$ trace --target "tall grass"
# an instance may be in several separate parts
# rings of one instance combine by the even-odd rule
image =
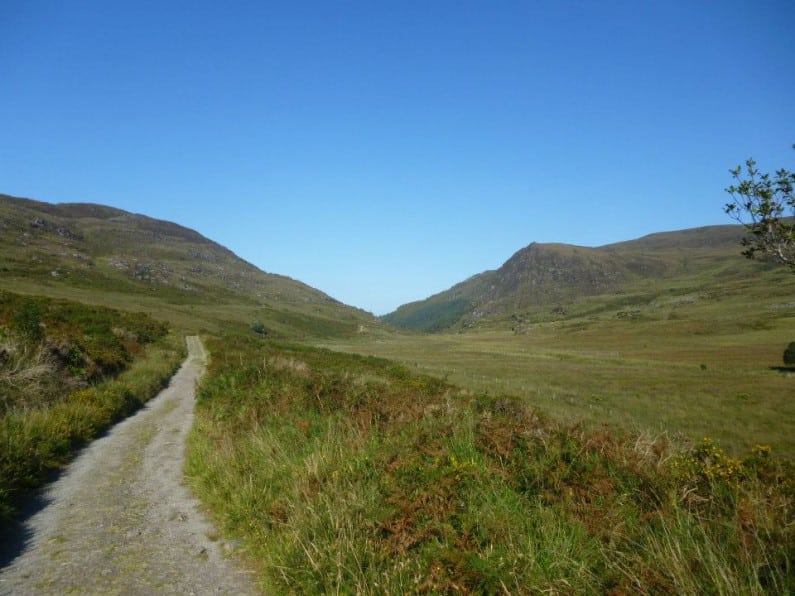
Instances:
[[[787,274],[792,280],[782,280],[782,287],[761,285],[751,290],[730,286],[725,296],[687,291],[658,296],[651,301],[644,295],[637,318],[620,318],[621,311],[606,311],[596,316],[571,314],[557,321],[515,323],[516,331],[497,327],[464,333],[439,335],[397,334],[390,337],[367,336],[323,341],[323,345],[341,351],[369,354],[396,360],[419,372],[441,376],[473,391],[505,392],[516,395],[558,417],[623,427],[682,433],[695,441],[707,436],[720,440],[722,446],[740,455],[758,444],[772,444],[778,457],[795,457],[795,376],[780,369],[783,351],[792,339],[795,327],[794,276]],[[595,309],[612,305],[608,295],[589,300]],[[590,304],[584,300],[576,306],[585,309]]]
[[[190,438],[188,472],[196,489],[228,533],[242,538],[247,554],[259,564],[264,589],[279,593],[343,592],[348,593],[460,592],[465,593],[779,593],[793,590],[793,473],[790,464],[771,457],[765,445],[741,459],[732,458],[710,441],[687,446],[666,438],[594,431],[553,421],[511,396],[471,395],[435,378],[414,375],[389,361],[282,344],[227,338],[209,342],[213,363],[200,389],[196,424]]]

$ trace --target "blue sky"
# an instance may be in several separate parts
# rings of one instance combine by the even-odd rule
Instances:
[[[0,192],[52,202],[96,202],[181,223],[223,244],[265,270],[295,277],[345,302],[382,314],[405,302],[426,297],[483,270],[496,267],[532,240],[596,246],[659,231],[730,222],[722,212],[730,168],[752,155],[763,169],[795,168],[795,36],[795,4],[789,0],[733,2],[657,1],[335,1],[331,2],[73,1],[3,0],[0,11]]]

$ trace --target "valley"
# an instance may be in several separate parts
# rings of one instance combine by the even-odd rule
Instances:
[[[795,197],[793,80],[795,2],[309,2],[7,2],[0,4],[2,63],[0,187],[0,596],[68,594],[192,594],[530,596],[795,595]]]
[[[435,333],[409,333],[319,342],[329,348],[395,359],[417,371],[441,376],[474,391],[517,395],[536,406],[565,419],[653,433],[679,433],[692,440],[711,436],[738,453],[758,443],[772,443],[784,457],[795,456],[795,376],[782,370],[782,353],[795,331],[795,277],[786,269],[738,258],[738,229],[732,225],[664,233],[597,249],[533,245],[515,254],[498,272],[486,272],[424,301],[402,307],[383,320],[439,330]],[[625,263],[646,262],[645,268],[612,276],[612,283],[595,290],[591,282],[608,261],[619,267],[619,258]],[[458,298],[466,288],[480,288],[481,293],[471,298],[470,310],[451,323],[444,304],[460,305]],[[583,270],[583,260],[573,256],[578,252],[591,252],[600,264],[594,273]],[[537,253],[544,250],[558,260],[558,271],[539,265]],[[558,297],[547,301],[541,297],[555,293]],[[529,279],[535,280],[523,291],[522,284]],[[582,279],[587,281],[588,291],[581,291]],[[489,292],[483,291],[485,278],[489,280]],[[529,259],[527,268],[516,264]],[[544,280],[552,271],[557,278]]]
[[[489,330],[462,334],[396,335],[386,337],[323,341],[316,344],[333,349],[393,359],[419,373],[435,375],[476,392],[515,395],[546,412],[571,421],[586,421],[591,425],[653,433],[681,434],[692,440],[711,436],[738,454],[760,443],[775,445],[776,452],[785,457],[795,456],[795,375],[778,370],[795,321],[792,307],[788,307],[788,315],[753,330],[754,321],[737,324],[737,318],[725,323],[736,330],[722,332],[702,320],[629,322],[614,318],[585,318],[535,324],[520,336],[509,330]]]
[[[791,590],[793,456],[795,452],[795,376],[782,365],[782,353],[795,330],[795,277],[785,269],[741,258],[736,225],[670,232],[600,248],[530,244],[495,271],[480,273],[444,292],[379,319],[287,277],[264,273],[191,229],[96,205],[55,205],[0,196],[0,287],[6,307],[0,325],[8,354],[75,354],[83,358],[46,369],[63,376],[62,392],[48,376],[49,398],[36,401],[34,391],[10,393],[0,423],[0,466],[9,471],[0,490],[4,524],[81,446],[155,395],[184,355],[183,336],[200,334],[208,349],[208,371],[197,389],[195,423],[187,439],[186,479],[218,527],[203,538],[234,544],[264,593],[394,593],[671,592],[780,593]],[[122,357],[125,365],[86,375],[105,352]],[[16,356],[0,363],[0,372],[19,375]],[[90,352],[93,337],[102,338],[103,352]],[[139,346],[149,327],[158,332]]]

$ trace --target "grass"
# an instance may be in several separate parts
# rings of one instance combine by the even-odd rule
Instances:
[[[113,424],[131,413],[160,390],[173,373],[185,354],[181,336],[167,333],[167,327],[144,315],[136,315],[64,301],[0,293],[0,337],[3,341],[3,355],[0,370],[4,383],[0,391],[0,525],[10,522],[20,503],[70,460],[77,450]]]
[[[793,590],[793,472],[790,463],[771,457],[770,447],[761,445],[740,457],[730,456],[709,439],[689,446],[663,435],[609,433],[553,421],[518,397],[475,394],[384,360],[251,339],[230,338],[209,341],[213,362],[200,390],[196,424],[190,438],[187,474],[226,532],[242,538],[246,554],[259,564],[263,590],[281,593],[404,593],[408,592],[515,593],[782,593]]]
[[[141,311],[189,332],[219,332],[234,328],[241,331],[261,319],[272,335],[298,338],[342,333],[354,335],[361,324],[372,325],[377,322],[371,315],[337,302],[318,291],[290,278],[261,271],[219,245],[193,231],[174,224],[95,205],[53,205],[0,195],[0,218],[4,223],[0,239],[4,260],[0,269],[0,288],[19,293],[43,295],[125,310]]]
[[[3,370],[27,392],[5,397],[0,428],[0,517],[10,513],[15,501],[67,461],[72,451],[155,393],[182,357],[178,331],[210,335],[211,368],[201,387],[187,470],[196,491],[228,534],[240,536],[267,592],[430,593],[792,593],[793,530],[794,378],[775,369],[795,327],[795,275],[728,262],[724,248],[700,253],[686,246],[656,257],[640,242],[633,267],[669,271],[671,277],[638,279],[599,296],[561,298],[555,304],[503,303],[490,315],[464,322],[469,332],[427,335],[392,332],[361,312],[346,308],[289,279],[261,274],[191,232],[162,222],[63,208],[26,206],[22,216],[0,206],[7,223],[0,288],[51,299],[14,297],[0,316],[4,337],[25,346]],[[175,334],[130,352],[118,330],[153,319],[169,322]],[[451,322],[464,307],[440,297],[435,309],[413,312],[423,325]],[[359,354],[346,354],[281,341],[287,338]],[[32,217],[43,217],[49,224],[31,226]]]
[[[712,436],[733,453],[743,453],[758,443],[772,444],[779,456],[795,456],[795,377],[779,370],[784,349],[792,339],[795,327],[794,276],[786,272],[779,285],[754,284],[754,278],[716,288],[688,284],[644,289],[633,295],[591,297],[567,306],[565,316],[531,312],[500,320],[487,321],[468,333],[367,335],[317,343],[325,347],[398,360],[415,372],[438,375],[472,391],[513,394],[561,419],[639,431],[680,433],[693,440]]]
[[[0,413],[18,406],[28,407],[56,399],[65,388],[98,381],[122,372],[145,345],[165,336],[168,326],[139,313],[124,313],[101,307],[92,307],[75,302],[54,300],[40,296],[26,296],[0,291],[0,377],[5,381],[0,393]]]

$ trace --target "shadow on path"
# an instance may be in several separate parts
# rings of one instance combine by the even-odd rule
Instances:
[[[34,531],[29,522],[32,518],[54,502],[54,498],[48,496],[48,491],[51,485],[59,480],[69,469],[70,464],[76,460],[93,442],[108,435],[115,425],[100,432],[87,443],[71,454],[69,460],[59,469],[49,471],[42,486],[25,494],[21,503],[16,504],[17,510],[12,521],[4,526],[0,526],[0,573],[31,546],[34,536]],[[134,415],[147,404],[141,404],[130,416]],[[164,389],[170,382],[169,378],[163,385]]]
[[[20,505],[17,513],[10,523],[2,527],[2,535],[0,539],[0,571],[11,563],[19,556],[24,553],[31,544],[35,533],[28,523],[31,518],[51,504],[53,499],[47,497],[44,488],[26,499],[24,505]],[[62,474],[58,473],[48,480],[48,484],[58,479]]]

